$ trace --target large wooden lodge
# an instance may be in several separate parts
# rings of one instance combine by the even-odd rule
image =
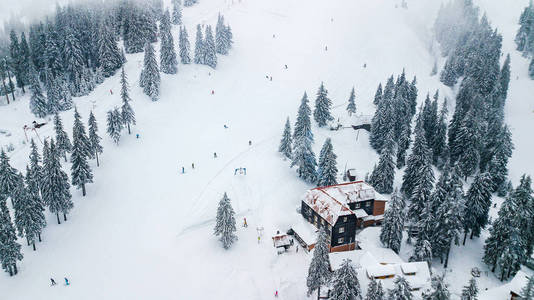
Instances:
[[[355,239],[356,229],[379,224],[382,222],[384,213],[386,200],[379,194],[368,184],[362,181],[355,181],[331,186],[319,187],[307,191],[301,203],[301,214],[308,222],[314,225],[317,229],[324,228],[330,239],[330,252],[346,251],[357,249],[357,244]]]

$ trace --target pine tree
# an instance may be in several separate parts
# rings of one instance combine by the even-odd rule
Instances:
[[[404,122],[402,126],[400,135],[398,140],[397,147],[397,158],[396,165],[398,169],[400,169],[404,167],[406,163],[406,152],[408,149],[410,145],[411,141],[411,128],[409,123],[405,122]]]
[[[424,299],[433,300],[446,300],[450,299],[450,291],[448,290],[448,286],[444,281],[444,275],[440,276],[437,275],[432,277],[432,287],[433,291]]]
[[[101,140],[100,136],[98,136],[98,129],[96,119],[92,111],[91,110],[88,122],[88,136],[90,144],[91,153],[93,154],[97,161],[97,166],[99,166],[99,161],[98,154],[103,152],[103,148],[100,144],[100,140]]]
[[[481,139],[479,126],[480,122],[471,109],[461,123],[457,134],[455,146],[451,148],[452,156],[456,158],[461,166],[462,174],[465,179],[475,173],[480,163],[480,154],[479,150],[481,146]]]
[[[386,140],[382,149],[380,156],[378,165],[374,168],[369,180],[369,184],[370,184],[380,193],[390,194],[393,190],[393,183],[395,175],[395,163],[394,159],[395,155],[395,143],[394,143],[392,134],[391,132],[386,136]]]
[[[323,82],[322,82],[317,93],[317,97],[315,102],[314,119],[318,123],[319,127],[323,127],[327,125],[327,122],[333,120],[333,118],[330,113],[330,110],[332,105],[332,101],[328,97],[328,92],[324,86]]]
[[[3,195],[0,193],[0,263],[3,269],[7,272],[12,276],[16,275],[18,271],[16,263],[24,258],[21,252],[21,246],[17,242],[16,234],[8,209],[6,205],[5,199],[2,200]]]
[[[215,35],[216,52],[219,54],[223,54],[224,55],[228,54],[228,51],[230,47],[230,42],[228,34],[227,29],[224,23],[224,17],[219,13],[218,17],[218,21],[216,26]]]
[[[224,249],[229,249],[234,242],[238,239],[235,233],[236,231],[236,226],[235,213],[232,207],[229,199],[226,193],[224,193],[223,197],[220,201],[218,206],[216,220],[216,224],[214,230],[214,234],[219,237]]]
[[[206,49],[204,40],[204,38],[202,32],[201,26],[199,23],[197,26],[196,40],[195,44],[194,57],[194,63],[197,64],[205,64],[205,59],[204,61]]]
[[[46,90],[47,104],[47,109],[49,114],[55,114],[59,109],[59,93],[58,82],[54,76],[51,70],[48,66],[45,66],[43,73],[44,73],[45,81],[44,80]]]
[[[134,4],[129,5],[129,14],[124,17],[123,32],[124,45],[124,49],[126,53],[137,53],[142,52],[146,41],[146,36],[144,32],[143,25],[143,21],[141,15],[140,9]]]
[[[28,245],[32,245],[34,251],[36,250],[35,243],[36,239],[40,239],[40,235],[43,229],[46,225],[46,221],[43,213],[44,209],[39,194],[39,189],[31,174],[31,170],[27,166],[27,172],[26,179],[27,187],[25,186],[23,181],[20,181],[16,189],[15,212],[15,224],[21,238],[26,237]]]
[[[30,66],[31,62],[30,51],[26,38],[24,31],[21,34],[19,58],[18,62],[20,70],[19,77],[17,77],[17,85],[22,88],[23,93],[26,93],[24,88],[29,82],[28,73]]]
[[[471,278],[469,281],[469,284],[462,289],[461,300],[478,300],[478,295],[479,289],[478,291],[477,283],[475,278]]]
[[[317,182],[316,162],[315,155],[312,149],[313,139],[313,134],[311,131],[311,121],[310,119],[311,111],[309,107],[306,92],[302,99],[299,109],[296,123],[294,129],[293,139],[294,143],[293,160],[291,166],[292,167],[296,165],[298,167],[297,172],[301,178],[308,182],[313,183]]]
[[[489,212],[492,201],[492,196],[493,184],[491,176],[487,173],[478,173],[468,191],[466,196],[465,223],[463,244],[465,245],[466,238],[469,231],[471,231],[471,238],[480,236],[481,230],[487,225]]]
[[[397,276],[394,280],[395,285],[392,289],[388,290],[388,300],[409,300],[413,299],[413,296],[411,292],[411,288],[409,283],[405,278],[401,276]]]
[[[108,111],[107,116],[107,132],[109,135],[117,145],[120,139],[121,133],[121,131],[123,127],[123,123],[120,111],[116,106],[113,110]]]
[[[291,159],[292,157],[292,145],[291,128],[289,118],[289,116],[286,121],[282,138],[280,144],[279,148],[279,152],[283,154],[286,158]]]
[[[180,29],[179,42],[180,55],[181,63],[184,64],[189,64],[191,63],[190,52],[190,45],[187,31],[185,27],[181,27]]]
[[[373,276],[370,281],[368,286],[367,293],[365,297],[365,300],[386,300],[386,296],[382,287],[381,281],[377,281]]]
[[[211,26],[209,25],[206,27],[205,38],[203,43],[204,47],[204,56],[203,63],[215,69],[217,65],[216,47],[215,42],[213,35]]]
[[[501,97],[503,105],[507,97],[510,79],[510,63],[511,63],[509,54],[507,54],[505,61],[501,70],[500,77],[499,76],[500,85]]]
[[[43,173],[42,166],[40,165],[41,159],[41,157],[38,151],[37,146],[34,140],[32,138],[30,141],[30,145],[31,151],[29,157],[30,163],[30,167],[32,183],[35,183],[37,186],[37,193],[39,193],[41,186],[42,175]],[[27,186],[30,186],[29,182]]]
[[[102,74],[106,77],[109,77],[113,75],[117,69],[119,69],[123,65],[121,54],[117,45],[117,42],[108,22],[103,22],[100,27],[99,38],[98,43],[99,65],[102,70]]]
[[[69,76],[70,88],[72,95],[76,96],[80,96],[88,94],[86,85],[87,79],[87,74],[84,70],[84,65],[82,48],[79,40],[76,36],[73,29],[69,29],[65,38],[65,43],[63,49],[63,55],[66,74]],[[52,70],[55,69],[51,66]]]
[[[9,158],[3,149],[1,149],[0,154],[0,195],[4,195],[0,199],[1,201],[5,201],[7,198],[11,198],[12,205],[14,203],[13,194],[15,190],[19,179],[17,175],[18,171],[10,165],[10,161]]]
[[[44,203],[47,205],[51,213],[55,213],[57,218],[58,224],[61,224],[59,216],[60,211],[63,214],[65,222],[67,219],[66,215],[73,207],[73,203],[71,199],[70,186],[67,174],[62,170],[55,144],[53,140],[51,140],[47,155],[44,159],[43,176],[42,195]]]
[[[447,158],[445,157],[447,144],[446,138],[447,136],[447,117],[448,113],[447,104],[447,99],[445,98],[440,111],[436,130],[435,135],[432,141],[433,157],[433,164],[441,168],[445,162]]]
[[[172,16],[172,23],[175,25],[181,25],[182,23],[182,14],[181,1],[179,0],[173,0],[172,3],[172,9],[173,7]]]
[[[160,26],[161,47],[160,52],[160,64],[162,72],[168,74],[176,74],[178,69],[177,65],[178,63],[176,53],[174,46],[174,40],[171,33],[170,12],[166,10],[161,21]]]
[[[64,111],[69,110],[72,108],[73,104],[72,100],[72,96],[70,92],[67,80],[58,78],[58,85],[59,91],[58,100],[59,110]]]
[[[336,158],[337,160],[337,155],[333,151],[333,147],[330,138],[327,138],[322,148],[320,155],[318,167],[317,171],[318,175],[318,186],[329,186],[337,184],[337,171],[338,173]]]
[[[425,138],[430,149],[433,150],[434,138],[435,140],[438,125],[437,104],[437,99],[431,101],[428,94],[423,108],[422,115],[422,123],[425,134]],[[436,99],[437,97],[437,91],[436,93]]]
[[[72,164],[71,171],[72,185],[77,186],[78,189],[82,188],[82,195],[86,197],[86,183],[93,183],[93,178],[92,171],[87,162],[87,158],[92,156],[93,152],[91,143],[85,133],[84,125],[81,121],[78,113],[76,109],[75,114],[75,121],[73,131],[73,143],[71,159]]]
[[[382,84],[380,83],[375,94],[374,100],[373,102],[377,107],[382,99]]]
[[[384,215],[384,219],[381,230],[380,237],[382,244],[388,248],[392,249],[395,253],[399,253],[401,247],[403,235],[405,215],[404,210],[404,201],[399,193],[395,190],[391,197],[390,204]]]
[[[333,276],[333,288],[331,291],[329,299],[336,300],[362,300],[362,293],[356,271],[350,259],[345,259],[340,268],[336,270]]]
[[[500,197],[504,196],[503,191],[505,189],[508,172],[507,164],[509,159],[512,155],[514,147],[511,137],[511,133],[508,126],[504,125],[501,130],[495,141],[495,146],[493,149],[493,156],[488,164],[487,168],[492,177],[493,185],[494,189],[492,192],[498,191]]]
[[[522,288],[521,293],[522,300],[530,300],[534,299],[534,276],[531,276],[529,280],[528,281],[526,286]]]
[[[123,103],[121,109],[121,118],[124,124],[128,130],[128,134],[131,134],[130,126],[131,124],[135,125],[136,123],[135,114],[130,104],[131,99],[129,95],[129,88],[127,80],[127,77],[125,73],[124,68],[122,68],[121,77],[121,98]]]
[[[30,65],[29,75],[30,89],[31,93],[30,102],[30,109],[32,113],[36,116],[40,118],[44,118],[48,113],[48,108],[47,101],[43,93],[41,85],[39,81],[38,76],[34,68]]]
[[[348,105],[346,109],[349,114],[350,117],[351,115],[356,113],[355,96],[355,91],[354,86],[351,91],[351,93],[348,101]]]
[[[531,256],[533,251],[534,243],[534,200],[533,191],[531,185],[532,181],[530,177],[525,174],[521,177],[519,186],[510,195],[521,213],[517,215],[516,220],[522,241],[525,246],[524,250],[527,256]]]
[[[307,283],[308,291],[307,293],[309,297],[313,292],[317,290],[318,298],[319,300],[321,286],[327,285],[330,281],[332,276],[330,269],[329,251],[328,238],[325,228],[321,228],[319,232],[313,255],[308,271]]]
[[[426,239],[424,239],[418,238],[414,247],[413,254],[410,258],[409,261],[413,262],[426,261],[430,269],[431,266],[432,260],[433,259],[432,246],[430,241]]]
[[[143,89],[143,92],[150,97],[154,101],[159,101],[160,79],[160,75],[158,65],[155,56],[154,49],[150,43],[146,43],[145,49],[144,60],[144,67],[141,73],[140,80],[140,85]]]
[[[67,133],[64,131],[62,122],[58,113],[56,113],[54,117],[54,129],[56,133],[56,147],[59,156],[64,157],[66,163],[67,159],[66,153],[70,153],[72,148],[72,145],[69,138]]]
[[[394,130],[394,124],[391,120],[393,119],[394,115],[392,104],[393,99],[389,96],[393,93],[393,82],[392,78],[390,78],[386,87],[384,95],[379,103],[371,122],[371,131],[369,140],[371,145],[374,149],[380,153],[388,133]]]

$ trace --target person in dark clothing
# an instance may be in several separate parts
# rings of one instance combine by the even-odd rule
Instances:
[[[56,285],[56,283],[54,279],[52,278],[50,278],[51,283],[51,287],[52,286]]]
[[[214,152],[214,158],[217,158],[217,154],[218,153]]]
[[[69,285],[69,281],[65,276],[64,281],[65,279],[65,285]]]

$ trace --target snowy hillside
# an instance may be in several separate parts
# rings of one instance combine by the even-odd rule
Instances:
[[[285,120],[288,116],[293,127],[302,95],[306,91],[312,103],[319,86],[323,81],[333,101],[333,117],[347,120],[346,106],[351,89],[355,86],[357,114],[372,115],[375,109],[373,99],[377,86],[393,74],[398,75],[405,69],[408,79],[417,76],[418,104],[438,88],[442,98],[454,99],[456,92],[439,82],[439,76],[429,76],[439,51],[432,44],[431,29],[441,1],[410,0],[408,10],[397,8],[398,0],[268,0],[201,0],[195,6],[184,8],[182,16],[193,45],[196,24],[216,24],[219,12],[232,27],[235,43],[228,56],[220,56],[216,70],[198,64],[178,65],[177,75],[162,74],[160,100],[154,103],[141,90],[139,82],[144,53],[126,54],[125,72],[128,76],[137,123],[131,136],[124,132],[118,146],[105,134],[106,112],[120,104],[120,73],[107,79],[87,96],[73,98],[85,124],[92,109],[97,119],[104,149],[99,166],[91,159],[95,182],[87,185],[87,197],[82,197],[80,190],[72,188],[74,207],[67,222],[58,225],[53,214],[46,212],[47,225],[35,252],[21,239],[24,258],[18,265],[19,275],[0,274],[0,299],[271,299],[277,290],[281,299],[306,299],[306,278],[311,255],[303,252],[277,255],[270,238],[277,230],[286,231],[300,216],[296,210],[305,191],[313,186],[301,181],[277,151]],[[491,22],[503,35],[503,53],[510,53],[512,60],[510,89],[506,107],[506,119],[512,131],[515,150],[509,164],[510,178],[515,186],[523,173],[534,174],[531,150],[534,146],[530,131],[534,126],[533,104],[534,82],[528,78],[528,60],[515,50],[514,38],[520,13],[529,0],[514,0],[504,6],[501,0],[476,0],[476,4],[486,11]],[[55,136],[51,119],[35,119],[29,108],[28,92],[9,105],[0,104],[0,129],[10,134],[0,134],[0,146],[14,145],[14,151],[8,153],[13,167],[24,171],[30,152],[22,127],[34,120],[49,122],[39,131],[40,137]],[[348,129],[332,131],[314,126],[314,152],[318,154],[325,139],[331,137],[339,169],[355,168],[362,177],[378,162],[378,154],[370,147],[367,132]],[[448,271],[455,270],[446,279],[456,300],[470,277],[471,268],[489,269],[481,261],[484,242],[481,237],[464,247],[453,247]],[[238,242],[228,251],[224,250],[213,233],[217,204],[225,191],[228,195],[236,212]],[[479,279],[480,291],[503,284],[491,274]],[[65,130],[72,135],[73,110],[61,113]],[[49,287],[50,278],[69,278],[72,285]],[[246,168],[246,175],[234,175],[235,168]],[[179,28],[173,25],[172,32],[177,45]],[[397,171],[395,184],[400,187],[402,171]],[[404,248],[400,256],[407,260],[410,248]],[[247,218],[248,228],[241,227],[243,218]],[[70,163],[62,163],[65,170],[70,170]],[[491,215],[496,216],[498,208],[492,208]],[[257,228],[263,228],[260,242]],[[439,56],[440,67],[446,61]]]

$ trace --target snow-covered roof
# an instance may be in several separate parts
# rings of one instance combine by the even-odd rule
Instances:
[[[281,247],[290,245],[290,241],[288,236],[286,235],[288,234],[278,234],[272,237],[274,245],[274,247]]]
[[[317,239],[317,235],[318,229],[310,223],[306,221],[302,218],[296,218],[296,221],[292,224],[291,229],[298,234],[303,241],[308,245],[310,245],[315,244],[315,243]]]
[[[366,269],[367,275],[370,278],[374,278],[390,276],[394,276],[396,275],[396,271],[394,266],[392,265],[380,265],[380,264],[375,266],[369,267]]]
[[[394,287],[394,278],[398,276],[403,276],[409,282],[412,289],[423,289],[431,286],[431,277],[427,262],[412,262],[406,263],[394,252],[390,249],[377,247],[371,249],[350,251],[334,253],[330,253],[330,257],[331,265],[334,270],[339,268],[345,259],[350,259],[356,269],[360,285],[365,293],[371,277],[390,277],[383,279],[378,279],[382,284],[385,290]]]
[[[359,218],[366,217],[368,214],[361,210],[352,211],[348,204],[351,203],[359,202],[373,199],[381,201],[386,201],[384,197],[376,192],[370,185],[362,181],[357,181],[330,186],[320,187],[307,191],[304,197],[303,201],[309,206],[331,225],[334,226],[340,216],[352,215],[354,214]]]
[[[365,218],[369,216],[365,210],[361,209],[358,209],[353,212],[355,213],[357,218]]]
[[[481,292],[479,299],[496,300],[505,299],[509,299],[511,292],[520,295],[522,289],[527,283],[530,277],[530,276],[534,276],[534,273],[524,268],[518,272],[514,277],[509,283],[493,288],[486,290]]]

